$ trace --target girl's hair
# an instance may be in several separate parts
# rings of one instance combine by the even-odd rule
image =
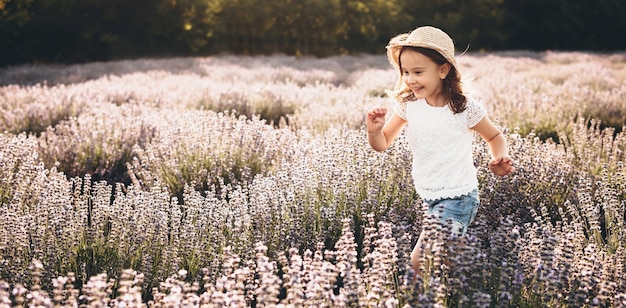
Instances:
[[[459,113],[464,111],[466,107],[467,99],[463,92],[460,73],[454,65],[450,64],[451,68],[445,79],[442,80],[443,84],[442,88],[446,90],[442,94],[448,102],[451,109],[454,113]],[[400,76],[394,90],[390,94],[398,101],[404,103],[415,100],[417,99],[411,89],[407,87],[403,81],[403,77],[400,60],[400,56],[405,50],[410,49],[420,53],[427,57],[439,65],[442,65],[449,62],[438,52],[432,49],[409,46],[404,46],[398,55],[397,61],[400,72]]]

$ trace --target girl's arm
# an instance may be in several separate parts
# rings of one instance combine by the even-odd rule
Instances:
[[[486,115],[481,121],[472,128],[474,130],[486,141],[489,147],[492,158],[489,163],[489,167],[492,172],[497,175],[502,176],[509,174],[515,171],[511,157],[509,156],[506,141],[500,130],[499,130]]]
[[[385,123],[385,116],[387,112],[387,108],[382,107],[372,109],[368,112],[366,121],[368,133],[368,141],[371,147],[375,150],[381,152],[387,149],[397,137],[406,124],[406,120],[403,119],[396,114],[393,115],[389,121]]]

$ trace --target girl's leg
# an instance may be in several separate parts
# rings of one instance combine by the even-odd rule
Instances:
[[[422,249],[424,233],[424,230],[422,230],[419,237],[417,242],[411,254],[411,260],[412,268],[414,271],[416,276],[421,275],[421,260],[423,251]]]
[[[424,200],[422,206],[427,217],[436,217],[435,220],[450,226],[452,232],[460,236],[465,236],[468,226],[472,221],[476,215],[479,204],[477,189],[468,194],[456,199]],[[411,254],[411,262],[412,268],[417,275],[421,275],[422,271],[422,266],[421,261],[425,254],[431,254],[430,241],[424,239],[426,233],[424,228],[427,227],[429,218],[426,218],[421,232],[417,242]]]

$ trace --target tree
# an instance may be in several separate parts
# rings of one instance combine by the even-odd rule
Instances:
[[[358,52],[381,53],[391,37],[399,33],[408,32],[422,25],[434,25],[451,34],[459,53],[467,48],[471,51],[509,49],[555,50],[624,50],[626,43],[614,35],[626,27],[626,3],[622,0],[439,0],[424,1],[404,0],[134,0],[0,0],[0,66],[29,62],[71,62],[102,61],[125,58],[202,55],[224,52],[239,54],[276,54],[325,56]]]
[[[31,19],[31,14],[28,12],[33,0],[0,0],[0,47],[0,66],[7,63],[28,61],[28,57],[21,52],[20,46],[25,33],[24,29]]]
[[[507,37],[505,32],[501,31],[505,16],[503,5],[504,0],[449,0],[423,1],[415,2],[407,0],[405,4],[408,12],[413,18],[416,23],[416,27],[423,25],[430,25],[438,27],[449,33],[454,40],[458,52],[463,52],[468,46],[472,50],[477,50],[497,48],[502,47]]]
[[[342,26],[346,29],[344,39],[346,48],[352,52],[384,52],[384,47],[388,42],[392,35],[405,30],[399,30],[404,27],[411,28],[409,15],[402,9],[403,5],[402,0],[340,0],[340,10],[343,22]]]

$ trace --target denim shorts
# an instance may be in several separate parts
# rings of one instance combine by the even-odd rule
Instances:
[[[448,199],[424,200],[427,206],[427,215],[433,215],[438,218],[443,224],[452,224],[452,232],[461,236],[465,236],[468,227],[475,217],[479,206],[479,202],[478,191],[475,189],[469,193],[453,199]]]

